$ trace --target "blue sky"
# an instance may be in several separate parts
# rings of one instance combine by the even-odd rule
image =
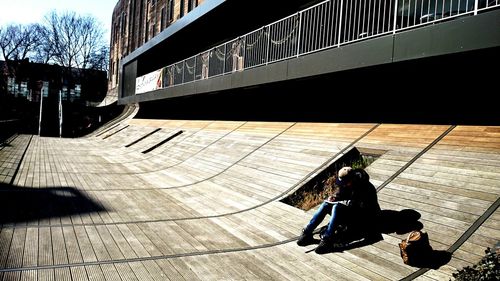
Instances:
[[[106,31],[105,36],[107,41],[109,41],[110,33],[111,20],[113,9],[117,2],[117,0],[0,0],[0,27],[10,23],[17,23],[21,24],[34,23],[38,23],[42,22],[45,15],[50,11],[55,10],[59,12],[68,11],[73,11],[81,15],[92,15],[101,23]]]

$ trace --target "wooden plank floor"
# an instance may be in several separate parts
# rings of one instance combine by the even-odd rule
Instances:
[[[399,280],[419,270],[402,263],[397,245],[404,234],[384,233],[384,240],[371,245],[342,252],[319,255],[296,246],[295,239],[314,211],[304,212],[278,201],[353,147],[366,151],[379,151],[382,155],[367,170],[374,185],[380,189],[378,194],[381,208],[395,212],[409,208],[420,215],[419,221],[430,236],[433,249],[447,251],[465,234],[470,233],[457,247],[450,261],[438,269],[424,272],[418,278],[422,280],[448,280],[454,270],[478,261],[485,247],[492,246],[500,240],[499,213],[495,209],[491,216],[484,216],[500,198],[500,127],[364,124],[283,123],[131,119],[102,134],[79,139],[33,138],[28,146],[26,140],[30,136],[22,136],[9,152],[0,150],[0,163],[7,167],[27,149],[12,186],[0,192],[8,207],[3,206],[0,233],[0,280],[29,279],[52,280],[332,280]],[[141,152],[180,130],[184,133],[147,154]],[[161,129],[129,147],[127,145],[157,129]],[[487,220],[477,228],[474,224],[482,218]]]

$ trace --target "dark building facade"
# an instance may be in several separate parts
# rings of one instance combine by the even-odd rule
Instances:
[[[107,76],[105,71],[86,69],[78,69],[74,68],[70,70],[58,65],[35,63],[26,60],[22,61],[10,61],[10,67],[16,71],[7,71],[7,65],[4,61],[0,63],[2,70],[2,94],[18,97],[26,98],[28,101],[39,102],[42,94],[47,98],[58,99],[60,90],[61,92],[62,100],[70,102],[83,103],[102,100],[106,94],[106,84]]]
[[[455,0],[433,1],[358,0],[350,1],[287,1],[287,5],[270,1],[252,1],[251,5],[245,1],[227,0],[207,0],[199,7],[170,25],[140,46],[141,39],[135,39],[136,48],[121,59],[117,71],[119,104],[140,102],[142,116],[176,118],[279,119],[293,119],[322,120],[332,118],[338,121],[362,121],[425,122],[452,123],[456,121],[474,123],[482,119],[497,122],[492,105],[458,98],[458,93],[468,94],[477,91],[484,95],[490,94],[491,81],[480,78],[498,75],[495,65],[500,56],[500,1],[494,0],[459,1]],[[358,113],[353,114],[348,106],[336,107],[332,114],[332,104],[351,104],[355,100]],[[471,81],[468,83],[444,83],[444,75],[450,76],[453,81]],[[149,31],[140,34],[151,36]]]
[[[11,120],[15,126],[12,130],[20,133],[39,134],[46,136],[59,136],[59,132],[65,137],[78,137],[117,115],[118,108],[100,108],[89,105],[102,100],[106,96],[107,90],[107,76],[105,71],[85,69],[67,69],[58,65],[32,63],[27,60],[19,61],[0,62],[0,120]],[[64,120],[61,132],[59,121]],[[3,123],[0,129],[4,130],[7,123]]]
[[[112,30],[110,52],[110,66],[108,86],[109,90],[115,90],[118,83],[118,79],[119,67],[121,59],[143,45],[161,32],[166,28],[204,2],[204,0],[119,0],[113,12],[112,21]]]

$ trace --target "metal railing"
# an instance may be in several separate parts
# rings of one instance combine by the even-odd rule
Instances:
[[[158,88],[166,88],[218,76],[268,64],[295,57],[387,34],[393,33],[466,15],[475,15],[481,11],[500,6],[500,0],[327,0],[234,39],[176,63],[162,68],[162,74],[157,82]]]

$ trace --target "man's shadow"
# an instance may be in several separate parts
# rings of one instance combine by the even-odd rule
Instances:
[[[333,243],[330,250],[325,253],[340,252],[373,244],[384,239],[382,234],[388,234],[395,233],[401,235],[410,233],[411,231],[423,229],[423,225],[419,220],[422,214],[412,209],[405,209],[400,211],[392,210],[382,210],[379,215],[376,221],[372,222],[367,225],[353,225],[346,228],[351,229],[343,233],[338,233],[339,237]],[[412,266],[416,267],[436,269],[448,263],[451,259],[451,253],[432,249],[429,253],[415,262]],[[320,240],[315,238],[313,243],[319,243]],[[320,230],[316,232],[321,232],[321,228]]]
[[[394,233],[399,234],[406,234],[414,230],[419,230],[423,229],[423,224],[419,220],[422,214],[412,209],[404,209],[400,211],[390,210],[382,210],[377,220],[378,221],[377,226],[379,232],[386,234]]]

